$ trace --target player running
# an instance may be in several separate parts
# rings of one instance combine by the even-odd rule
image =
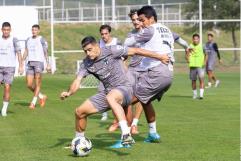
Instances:
[[[21,75],[23,72],[23,67],[21,51],[18,39],[10,35],[11,31],[11,26],[9,22],[4,22],[2,25],[2,36],[0,39],[0,80],[1,84],[4,84],[3,100],[3,104],[1,112],[2,117],[3,116],[7,116],[7,111],[10,99],[10,91],[12,82],[13,82],[16,64],[16,56],[17,54],[19,66],[18,71]]]
[[[92,74],[98,79],[102,82],[106,90],[102,92],[100,92],[86,100],[84,103],[77,108],[75,113],[76,123],[76,137],[80,136],[84,136],[84,132],[87,125],[87,117],[91,114],[107,111],[111,108],[118,119],[122,134],[121,137],[122,145],[129,145],[134,143],[134,140],[131,136],[127,123],[123,108],[128,106],[131,102],[133,90],[131,85],[127,77],[125,72],[124,67],[121,63],[121,57],[125,57],[129,55],[134,55],[135,52],[141,55],[153,57],[166,63],[170,60],[167,55],[160,55],[146,50],[135,48],[128,48],[120,46],[113,46],[101,48],[94,38],[90,36],[83,39],[81,43],[82,47],[86,54],[86,57],[80,67],[80,69],[76,78],[72,83],[68,91],[62,92],[60,96],[62,100],[75,93],[79,88],[82,78],[86,77],[87,75]]]
[[[40,31],[40,26],[38,25],[33,25],[32,28],[32,37],[29,37],[26,41],[26,45],[25,52],[23,57],[24,61],[27,57],[26,77],[26,80],[27,86],[34,94],[33,98],[29,106],[30,109],[35,109],[36,104],[38,97],[39,99],[39,103],[41,107],[44,107],[46,102],[47,96],[41,93],[40,91],[41,89],[42,77],[41,75],[44,69],[44,61],[46,61],[47,65],[46,69],[49,73],[51,70],[48,57],[48,47],[47,43],[43,37],[39,35]]]

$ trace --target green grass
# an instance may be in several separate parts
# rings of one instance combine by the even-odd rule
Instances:
[[[81,158],[73,157],[71,151],[62,148],[71,141],[74,135],[74,109],[80,105],[84,100],[95,93],[97,89],[81,89],[76,94],[64,101],[59,101],[59,94],[68,87],[74,77],[73,75],[45,75],[43,81],[42,91],[48,94],[48,100],[45,108],[41,108],[37,107],[34,111],[29,111],[28,106],[32,96],[30,92],[25,86],[23,77],[15,79],[11,93],[12,98],[9,109],[7,118],[0,117],[0,160],[7,161],[54,161],[87,160],[92,161],[107,160],[120,161],[118,160],[137,161],[235,161],[239,160],[240,140],[240,121],[239,108],[240,104],[239,100],[240,96],[240,76],[238,72],[236,73],[217,73],[222,85],[218,88],[212,88],[205,91],[205,100],[192,100],[192,94],[188,74],[176,74],[173,84],[171,88],[160,103],[156,102],[154,104],[157,115],[157,128],[162,137],[162,142],[158,144],[147,144],[142,142],[148,131],[144,116],[141,117],[139,129],[141,134],[134,136],[136,143],[131,149],[110,149],[107,147],[119,138],[119,131],[112,134],[107,132],[107,128],[112,120],[110,119],[106,122],[100,122],[100,114],[91,116],[88,120],[88,125],[86,135],[93,142],[93,149],[88,157]],[[0,93],[2,96],[2,87]]]

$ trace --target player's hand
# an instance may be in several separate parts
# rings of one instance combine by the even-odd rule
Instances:
[[[223,64],[223,63],[222,59],[219,59],[219,64]]]
[[[47,64],[46,71],[49,73],[51,73],[51,69],[50,64]]]
[[[195,50],[192,48],[188,48],[184,51],[189,54],[193,52]]]
[[[65,91],[60,94],[60,99],[63,100],[71,95],[70,94],[70,93]]]
[[[162,63],[167,64],[169,63],[170,59],[170,57],[166,54],[162,55],[161,54],[161,59]]]
[[[24,71],[23,66],[24,65],[19,65],[18,72],[21,76],[22,75]]]

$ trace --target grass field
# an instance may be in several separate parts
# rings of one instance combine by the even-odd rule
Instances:
[[[95,89],[83,89],[65,101],[60,101],[58,97],[60,92],[67,88],[74,77],[73,75],[45,75],[42,88],[44,93],[47,93],[49,98],[45,108],[38,108],[31,112],[28,107],[32,95],[25,86],[23,77],[15,79],[12,90],[12,98],[7,118],[0,117],[0,161],[66,161],[76,160],[87,161],[97,161],[102,160],[117,161],[121,160],[132,161],[238,161],[240,157],[240,79],[240,72],[226,73],[217,73],[222,85],[218,88],[212,88],[205,91],[205,96],[204,100],[192,100],[192,95],[189,78],[187,74],[176,74],[172,87],[164,97],[162,103],[154,102],[157,115],[157,128],[162,137],[162,142],[158,144],[147,144],[142,142],[147,133],[147,128],[144,116],[142,116],[140,123],[140,134],[134,137],[137,143],[130,149],[109,149],[108,146],[112,144],[115,140],[119,138],[119,131],[112,134],[107,132],[107,127],[111,123],[111,119],[104,123],[99,121],[101,116],[99,114],[91,116],[88,120],[88,127],[85,135],[92,140],[93,145],[93,149],[88,157],[81,158],[73,157],[71,151],[62,148],[71,141],[74,135],[74,109],[87,98],[95,93]],[[2,97],[2,87],[0,93]]]

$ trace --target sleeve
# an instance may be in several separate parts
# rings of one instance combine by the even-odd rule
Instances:
[[[40,40],[44,51],[45,52],[49,51],[48,50],[48,44],[46,40],[45,40],[42,36]]]
[[[189,48],[189,46],[187,42],[180,37],[178,39],[174,39],[176,43],[183,47],[185,49]]]
[[[173,32],[172,31],[173,38],[175,42],[181,37],[177,34],[178,33]]]
[[[136,34],[133,36],[126,38],[124,45],[127,46],[133,46],[138,43],[145,43],[147,42],[153,37],[154,33],[154,28],[151,26],[147,28],[145,28],[140,32],[137,34]]]
[[[111,46],[111,52],[114,57],[114,58],[118,59],[127,58],[128,56],[128,47],[117,45],[113,46]]]
[[[21,48],[19,40],[17,38],[13,38],[13,43],[15,52],[18,53],[16,52],[20,53],[19,52],[21,53]]]
[[[213,47],[217,54],[219,61],[221,59],[220,54],[218,49],[218,45],[215,43],[214,42]]]
[[[122,44],[121,40],[117,39],[117,44],[115,45],[122,45]]]
[[[90,74],[86,68],[85,65],[84,61],[85,62],[84,60],[80,65],[79,71],[77,72],[77,76],[84,78]]]

